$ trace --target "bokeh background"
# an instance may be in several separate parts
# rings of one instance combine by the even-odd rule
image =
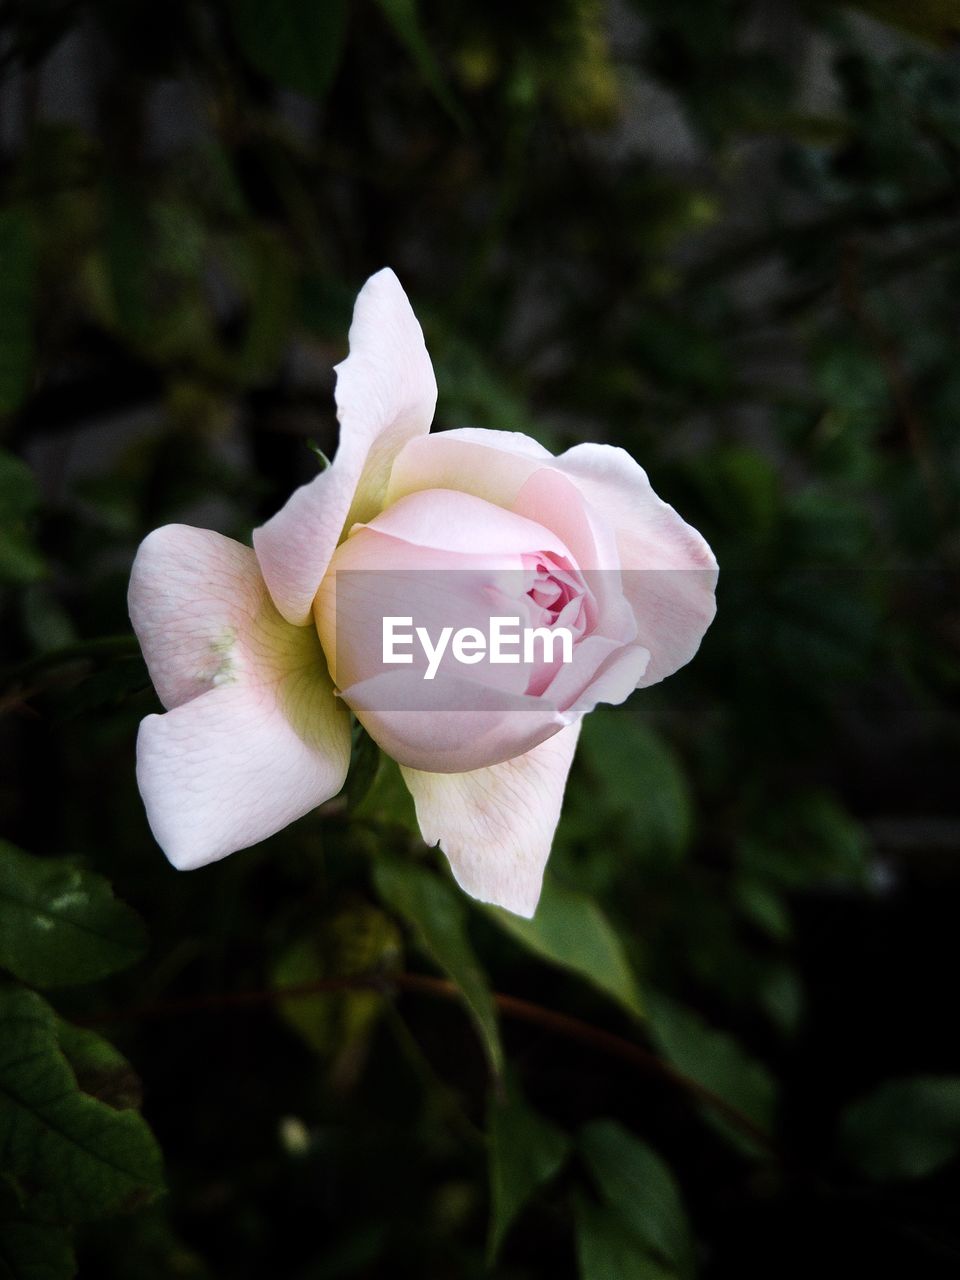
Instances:
[[[865,1],[861,8],[786,0],[614,0],[9,0],[0,6],[0,962],[0,1270],[4,1280],[332,1280],[337,1277],[660,1280],[959,1273],[960,1046],[957,1039],[960,462],[960,7],[953,0]],[[137,542],[159,523],[187,520],[243,539],[336,449],[332,365],[343,356],[353,296],[367,275],[387,263],[399,273],[422,320],[441,386],[437,425],[522,429],[556,449],[586,438],[624,445],[718,552],[719,617],[692,665],[665,684],[588,718],[537,920],[527,926],[457,895],[438,854],[418,843],[397,777],[361,737],[347,794],[263,845],[189,876],[173,873],[150,838],[132,777],[136,723],[158,705],[128,629],[125,580]]]

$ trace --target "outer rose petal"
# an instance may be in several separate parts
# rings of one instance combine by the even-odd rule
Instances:
[[[580,729],[579,720],[525,754],[489,768],[458,774],[431,774],[402,767],[402,773],[413,797],[423,838],[429,844],[439,843],[460,886],[474,898],[503,907],[526,918],[532,918],[539,898],[543,874],[561,809],[564,789]]]
[[[137,777],[152,832],[172,864],[181,871],[195,869],[263,840],[318,806],[342,788],[349,762],[349,727],[344,717],[342,750],[330,749],[343,710],[337,706],[330,685],[318,671],[294,673],[279,687],[246,688],[240,685],[219,687],[165,714],[147,716],[141,724],[137,750]],[[295,728],[284,701],[298,706]]]
[[[562,667],[544,695],[561,709],[566,722],[581,717],[601,702],[617,705],[625,701],[641,682],[650,659],[649,652],[640,644],[615,645],[599,637],[590,637],[575,650],[575,663]]]
[[[213,531],[182,525],[170,525],[155,530],[142,541],[132,566],[128,596],[129,613],[157,693],[166,708],[173,708],[201,694],[228,675],[236,662],[235,646],[240,631],[249,631],[263,606],[264,585],[252,550]]]
[[[343,529],[373,516],[381,508],[393,459],[406,442],[430,429],[437,397],[436,381],[419,324],[393,271],[385,269],[368,279],[357,299],[349,335],[350,355],[337,368],[336,398],[341,435],[333,465],[296,491],[277,514],[253,533],[254,546],[274,603],[287,621],[302,626],[309,621],[312,602]]]
[[[624,449],[607,445],[580,444],[558,457],[557,467],[572,478],[590,503],[602,510],[616,531],[621,560],[623,588],[638,621],[638,641],[649,649],[651,657],[640,687],[652,686],[691,660],[716,612],[717,562],[704,538],[654,493],[646,473]]]
[[[151,674],[163,702],[173,710],[144,719],[138,741],[138,778],[151,828],[171,862],[181,869],[197,867],[265,838],[341,790],[351,754],[347,709],[334,697],[320,643],[313,629],[293,628],[278,615],[268,594],[252,550],[211,531],[170,525],[151,533],[139,550],[131,577],[130,612]]]

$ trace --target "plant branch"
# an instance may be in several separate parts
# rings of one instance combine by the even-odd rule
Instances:
[[[667,1082],[724,1117],[768,1154],[774,1153],[770,1136],[740,1109],[639,1044],[574,1017],[509,994],[493,992],[493,1000],[502,1016],[532,1025],[606,1054]],[[210,996],[190,996],[131,1008],[106,1011],[75,1020],[81,1026],[92,1027],[115,1023],[225,1009],[269,1006],[279,1001],[354,990],[376,990],[387,996],[397,991],[423,994],[444,1000],[459,1001],[462,994],[452,981],[420,973],[403,972],[388,974],[367,974],[321,979],[270,990],[228,992]]]

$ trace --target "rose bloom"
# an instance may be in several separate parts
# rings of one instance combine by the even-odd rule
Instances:
[[[153,834],[175,868],[194,869],[264,839],[337,794],[345,782],[351,751],[351,711],[402,770],[425,842],[441,846],[461,887],[475,897],[528,917],[534,912],[583,715],[600,702],[621,703],[633,690],[659,682],[691,659],[715,613],[716,562],[704,539],[655,494],[643,469],[620,447],[582,443],[556,458],[529,437],[515,432],[463,428],[429,435],[438,391],[420,327],[394,273],[384,269],[367,281],[356,302],[348,357],[337,369],[336,401],[341,432],[336,459],[253,534],[253,549],[206,529],[170,524],[151,533],[140,546],[130,577],[129,612],[165,714],[146,716],[138,736],[137,777]],[[492,615],[516,617],[522,626],[567,627],[573,636],[572,659],[508,665],[467,665],[444,658],[434,680],[424,680],[424,660],[391,667],[383,664],[382,617],[427,618],[433,638],[442,622],[486,631]]]

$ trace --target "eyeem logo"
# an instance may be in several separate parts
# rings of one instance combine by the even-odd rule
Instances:
[[[489,620],[489,636],[476,627],[464,627],[457,630],[450,626],[441,628],[435,644],[425,627],[418,626],[412,630],[412,616],[385,616],[382,620],[382,660],[384,664],[413,664],[413,652],[399,652],[398,648],[412,650],[415,638],[419,643],[428,662],[422,678],[433,681],[448,646],[455,660],[465,665],[474,665],[486,660],[494,664],[532,664],[540,661],[548,665],[555,662],[556,645],[559,640],[561,663],[571,663],[573,659],[573,636],[569,627],[520,627],[520,617],[492,616]],[[536,652],[538,641],[540,645],[540,658]]]

